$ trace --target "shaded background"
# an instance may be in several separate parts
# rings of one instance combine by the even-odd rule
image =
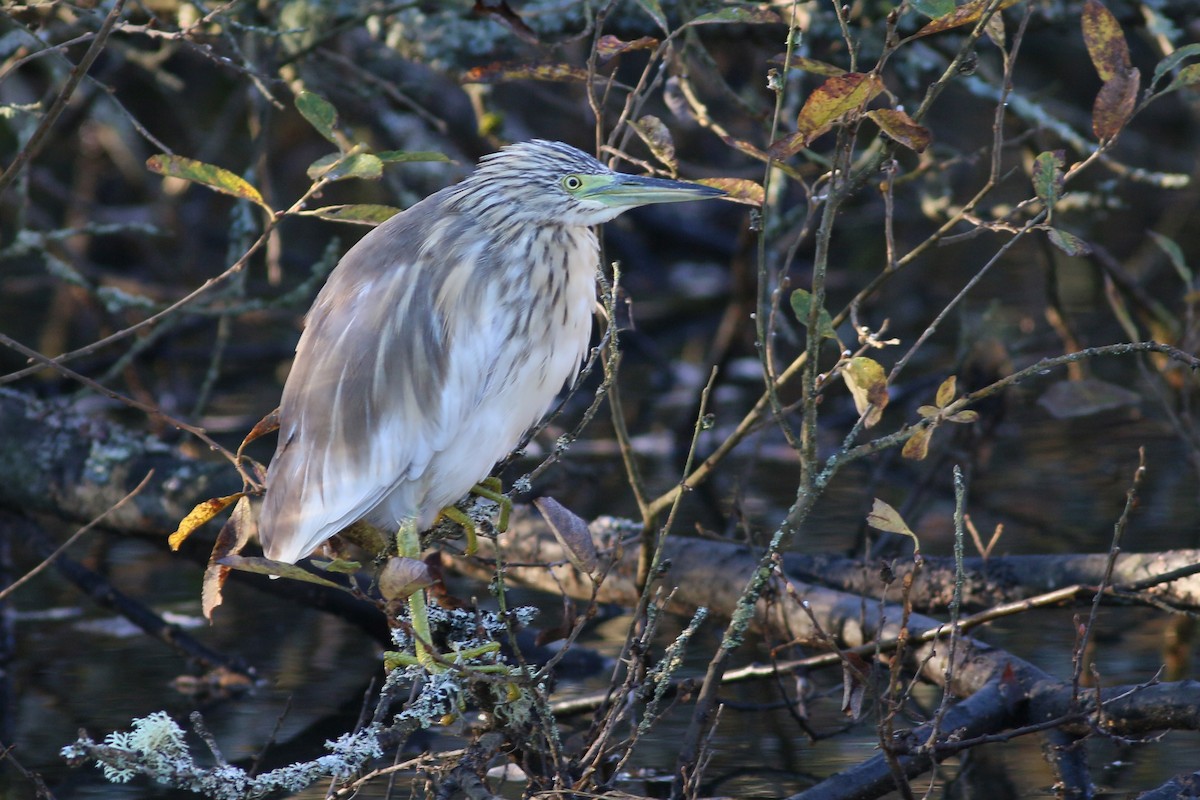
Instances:
[[[595,150],[595,123],[578,82],[464,83],[465,71],[499,62],[586,64],[590,42],[582,5],[543,1],[512,5],[539,41],[469,4],[295,2],[242,6],[200,22],[195,8],[166,2],[130,7],[38,155],[0,198],[0,331],[48,355],[69,351],[126,327],[224,271],[258,234],[259,211],[205,188],[160,178],[143,165],[160,147],[243,174],[278,209],[307,189],[306,167],[332,149],[293,109],[290,97],[302,87],[334,102],[347,135],[375,149],[439,150],[454,162],[389,166],[381,181],[344,181],[328,188],[319,204],[382,202],[403,207],[463,176],[478,157],[509,141],[541,136]],[[1143,445],[1150,471],[1126,549],[1147,551],[1200,545],[1194,381],[1131,358],[1085,364],[1081,373],[1133,391],[1086,410],[1038,400],[1067,374],[1045,374],[983,408],[980,425],[938,432],[930,459],[913,463],[890,451],[839,475],[794,548],[863,554],[871,543],[862,518],[876,495],[901,508],[928,553],[949,552],[951,529],[950,464],[965,464],[971,477],[970,510],[981,531],[1005,525],[997,553],[1104,551]],[[90,770],[67,772],[55,753],[84,726],[96,736],[160,708],[180,717],[200,706],[230,759],[250,757],[269,736],[287,697],[292,707],[277,736],[282,760],[308,753],[354,718],[378,662],[376,643],[344,624],[236,586],[203,641],[253,663],[265,681],[248,694],[200,698],[177,690],[190,665],[86,602],[75,588],[50,571],[14,595],[6,620],[11,643],[1,739],[60,796],[118,796]],[[1113,307],[1129,307],[1140,337],[1170,340],[1194,352],[1196,284],[1182,279],[1147,230],[1170,237],[1192,267],[1200,250],[1197,208],[1197,95],[1180,90],[1149,106],[1120,137],[1111,166],[1095,165],[1074,184],[1054,223],[1097,246],[1095,258],[1068,257],[1036,236],[1015,246],[919,352],[897,385],[880,431],[908,424],[948,374],[974,389],[1047,355],[1129,339]],[[678,481],[700,391],[713,364],[721,365],[704,451],[716,446],[759,396],[762,380],[750,317],[757,289],[752,214],[746,206],[706,203],[631,211],[604,229],[606,257],[622,263],[626,308],[622,382],[627,418],[651,490],[664,491]],[[366,229],[294,217],[246,271],[160,324],[72,363],[72,369],[206,429],[231,448],[277,402],[304,310],[337,257]],[[1015,73],[1015,97],[1039,104],[1041,120],[1014,108],[1005,116],[1004,181],[980,208],[985,219],[1031,196],[1028,173],[1034,154],[1065,146],[1051,122],[1090,140],[1090,108],[1100,84],[1080,37],[1078,3],[1046,3],[1034,10]],[[893,225],[900,254],[926,237],[986,179],[1000,65],[996,48],[984,41],[971,74],[954,81],[926,120],[936,142],[925,155],[901,152]],[[55,97],[110,5],[5,9],[0,17],[0,163],[10,164],[38,122],[23,106]],[[783,52],[784,25],[698,26],[682,37],[670,74],[685,74],[730,137],[765,148],[774,98],[765,81],[770,58]],[[795,495],[797,460],[777,430],[766,427],[685,502],[677,530],[759,540],[770,534]],[[870,754],[874,731],[808,746],[786,714],[751,723],[734,712],[725,717],[714,793],[783,794]],[[928,252],[862,306],[863,319],[904,343],[876,355],[888,368],[1007,237],[984,232]],[[199,569],[152,542],[97,531],[71,552],[122,589],[187,626],[198,625]],[[585,517],[636,513],[604,411],[529,495],[551,494]],[[835,230],[828,307],[837,310],[885,266],[884,204],[877,187],[867,186],[843,208]],[[663,118],[675,139],[682,177],[762,178],[763,167],[682,112],[669,87],[651,92],[644,110]],[[1145,81],[1164,52],[1200,39],[1191,3],[1112,3]],[[1145,612],[1108,613],[1097,659],[1108,680],[1133,683],[1154,674],[1165,619]],[[764,248],[769,268],[798,288],[809,284],[812,237],[796,239],[807,201],[799,187],[778,177]],[[11,385],[147,431],[193,455],[210,457],[202,443],[45,370]],[[1071,614],[1047,611],[1035,626],[996,627],[986,638],[1059,674],[1069,674]],[[916,41],[900,51],[886,73],[889,90],[911,111],[959,45],[961,32]],[[1139,787],[1194,764],[1195,738],[1176,733],[1148,759],[1096,780]],[[831,10],[805,5],[802,55],[849,65]],[[861,64],[873,64],[889,4],[865,2],[851,7]],[[505,475],[519,476],[577,420],[592,394],[585,389]],[[840,387],[824,398],[822,449],[834,449],[858,416]],[[624,2],[605,20],[605,31],[626,40],[662,34],[639,4]],[[590,631],[586,644],[614,656],[629,620],[619,615]],[[785,307],[776,340],[784,364],[803,348],[803,331]],[[600,69],[634,85],[648,55],[634,50]],[[786,124],[821,77],[792,71]],[[1051,779],[1032,769],[1004,776],[1018,796],[1032,796]],[[838,724],[837,676],[823,676],[832,693],[810,709],[818,723]],[[5,542],[8,574],[18,577],[37,560],[13,537]],[[664,726],[661,751],[646,749],[644,767],[670,768],[673,731]],[[1191,178],[1180,189],[1128,175],[1132,169]],[[664,4],[673,25],[717,5]],[[1031,740],[996,757],[1041,765]],[[43,515],[35,523],[61,540],[75,525]],[[1,777],[13,797],[27,796],[30,785],[8,768]],[[25,367],[22,356],[0,348],[0,375]],[[810,181],[824,168],[801,156],[792,165]],[[533,597],[553,625],[557,601]],[[1139,297],[1161,304],[1159,318],[1141,312]],[[268,439],[250,452],[265,462],[274,444]],[[1025,4],[1005,13],[1010,37]],[[923,20],[911,12],[900,27],[910,34]],[[1133,288],[1113,290],[1114,267]],[[765,761],[744,777],[747,753]],[[628,153],[653,161],[636,139]],[[828,156],[832,136],[813,147]]]

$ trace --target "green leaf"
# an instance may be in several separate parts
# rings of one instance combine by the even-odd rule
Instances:
[[[1193,279],[1193,272],[1188,266],[1182,250],[1174,240],[1164,235],[1154,231],[1146,231],[1158,246],[1162,249],[1185,284],[1190,287]]]
[[[307,170],[308,178],[315,180],[323,178],[329,181],[336,181],[350,178],[377,179],[382,176],[383,163],[378,156],[368,153],[357,153],[344,156],[340,153],[333,153],[314,161]]]
[[[1033,186],[1037,195],[1046,205],[1048,210],[1052,212],[1063,188],[1063,169],[1065,161],[1065,151],[1061,150],[1041,152],[1035,159],[1033,167]]]
[[[911,0],[910,6],[919,13],[932,18],[939,18],[951,13],[955,8],[954,0]]]
[[[296,565],[257,557],[247,557],[231,555],[216,560],[220,565],[243,571],[287,578],[312,583],[326,587],[349,591],[346,587],[320,577]]]
[[[687,22],[684,27],[708,24],[727,24],[731,23],[750,24],[781,24],[782,20],[776,13],[767,9],[754,8],[745,6],[736,6],[700,15]]]
[[[338,117],[337,112],[333,105],[319,95],[308,91],[302,91],[295,99],[295,106],[304,118],[325,138],[342,149],[335,131]]]
[[[809,325],[813,300],[811,293],[803,289],[795,289],[791,296],[791,305],[800,323],[806,327]],[[832,318],[826,309],[822,308],[819,313],[819,337],[837,339],[832,323]]]
[[[450,158],[442,153],[434,151],[412,151],[389,150],[377,152],[373,155],[381,161],[387,163],[437,162],[449,162]]]
[[[1163,91],[1164,94],[1175,90],[1200,84],[1200,64],[1192,64],[1183,68]]]
[[[259,191],[245,180],[234,173],[217,166],[180,156],[160,154],[149,157],[147,167],[152,171],[165,176],[178,178],[201,184],[220,192],[251,201],[269,210]]]
[[[1172,70],[1185,59],[1196,56],[1200,56],[1200,43],[1192,43],[1179,48],[1169,55],[1163,58],[1155,67],[1150,83],[1152,87],[1157,84],[1166,73]]]
[[[299,212],[303,215],[312,216],[331,221],[353,223],[374,226],[380,224],[401,211],[401,209],[391,206],[379,204],[348,204],[330,206]]]
[[[1050,242],[1069,256],[1081,256],[1091,253],[1091,246],[1083,240],[1065,231],[1054,228],[1046,228]]]
[[[636,0],[642,8],[664,32],[669,33],[669,29],[666,17],[659,0]]]

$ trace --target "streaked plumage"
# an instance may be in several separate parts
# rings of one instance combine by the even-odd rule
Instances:
[[[344,255],[310,309],[281,401],[279,443],[270,467],[260,521],[260,536],[268,558],[294,563],[344,527],[364,518],[383,530],[395,530],[403,520],[415,520],[419,531],[431,526],[441,509],[463,498],[547,411],[559,390],[574,377],[589,343],[599,253],[593,227],[636,205],[719,196],[718,189],[616,174],[582,152],[561,143],[534,141],[513,145],[484,158],[472,176],[434,194],[372,230]]]

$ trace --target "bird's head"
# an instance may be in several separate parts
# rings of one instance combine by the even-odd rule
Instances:
[[[726,194],[722,190],[704,185],[614,172],[594,158],[575,148],[559,142],[533,140],[508,146],[482,159],[477,170],[460,185],[464,193],[478,193],[479,208],[492,207],[510,219],[520,218],[530,222],[588,226],[609,221],[628,209],[649,204],[716,198]]]

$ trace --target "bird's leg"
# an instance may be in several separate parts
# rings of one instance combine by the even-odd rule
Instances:
[[[407,597],[414,642],[414,648],[418,663],[427,669],[433,669],[436,665],[429,649],[432,642],[424,589],[419,588]],[[397,552],[402,557],[420,560],[420,538],[415,519],[410,518],[403,521],[397,533]]]
[[[513,501],[503,493],[501,480],[490,476],[472,487],[470,493],[495,502],[499,507],[499,515],[496,526],[498,532],[507,531]],[[454,506],[448,506],[440,511],[440,516],[459,524],[464,530],[466,539],[465,555],[472,556],[478,550],[477,531],[474,521],[464,512]]]

